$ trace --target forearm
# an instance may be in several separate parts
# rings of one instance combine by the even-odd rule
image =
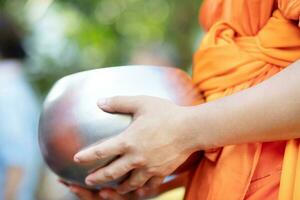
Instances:
[[[4,185],[5,200],[13,200],[17,199],[17,191],[21,182],[21,181],[23,177],[23,170],[19,167],[9,167],[6,174],[5,187]]]
[[[190,113],[186,120],[189,128],[189,133],[194,134],[194,138],[198,138],[194,145],[204,149],[229,145],[254,142],[262,142],[293,139],[294,138],[300,138],[300,62],[298,61],[273,77],[256,86],[212,102],[191,108]]]

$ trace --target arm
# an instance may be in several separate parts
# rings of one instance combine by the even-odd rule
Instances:
[[[191,132],[197,140],[195,144],[199,148],[204,149],[244,143],[259,142],[264,142],[300,138],[300,60],[273,77],[256,86],[219,100],[189,109],[186,121]],[[200,129],[209,130],[206,134],[199,134]],[[199,123],[190,123],[192,119]]]
[[[11,167],[8,167],[5,179],[4,194],[4,199],[7,200],[15,200],[17,197],[18,192],[20,184],[22,180],[23,176],[23,171],[21,168],[17,167]]]
[[[0,88],[0,144],[1,164],[6,173],[4,175],[5,180],[4,185],[5,199],[16,199],[21,198],[20,195],[23,195],[23,198],[33,198],[38,177],[39,174],[38,167],[40,163],[38,153],[38,144],[36,141],[37,125],[39,112],[34,97],[30,88],[24,80],[21,75],[17,74],[15,75],[7,74],[0,78],[2,84]],[[25,195],[19,193],[24,190],[28,191]],[[12,72],[16,72],[14,69]]]
[[[117,112],[133,114],[134,120],[130,127],[117,136],[92,147],[84,150],[75,155],[74,160],[80,163],[87,163],[115,155],[120,155],[117,160],[89,175],[86,180],[86,184],[93,185],[118,178],[132,170],[131,176],[119,186],[118,192],[125,193],[135,189],[154,179],[159,183],[163,177],[169,175],[177,168],[194,152],[212,148],[244,143],[282,140],[286,140],[300,137],[300,63],[296,62],[270,79],[254,87],[224,98],[208,103],[193,107],[181,107],[162,99],[142,96],[136,97],[113,97],[99,102],[99,107],[108,112]]]

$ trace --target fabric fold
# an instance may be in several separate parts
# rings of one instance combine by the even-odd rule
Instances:
[[[300,58],[300,31],[298,24],[300,5],[293,0],[263,0],[205,0],[200,15],[200,19],[208,32],[204,38],[194,56],[193,75],[194,82],[199,91],[204,95],[205,100],[209,102],[248,88],[260,83],[276,74]],[[299,139],[281,143],[257,143],[227,146],[222,148],[208,150],[205,154],[205,159],[199,164],[187,189],[186,200],[204,199],[209,200],[241,200],[245,198],[254,173],[259,174],[258,163],[260,167],[265,160],[270,160],[270,156],[275,156],[277,163],[282,164],[283,158],[282,175],[279,196],[279,200],[300,199],[300,176],[300,152]],[[282,152],[273,152],[274,147],[282,149]],[[269,169],[264,171],[272,170],[272,164]],[[283,157],[284,148],[285,152]]]

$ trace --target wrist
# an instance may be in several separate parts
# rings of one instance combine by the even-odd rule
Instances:
[[[191,154],[195,152],[203,149],[201,144],[198,142],[202,133],[202,125],[199,125],[203,122],[199,121],[199,116],[197,116],[197,110],[195,106],[190,106],[188,107],[180,107],[180,111],[178,115],[177,114],[178,118],[177,122],[178,124],[178,129],[176,130],[179,134],[180,138],[180,144],[182,148],[187,154]]]
[[[190,141],[190,148],[194,151],[204,150],[209,149],[216,148],[224,146],[225,137],[224,128],[224,121],[223,117],[221,117],[224,113],[225,109],[218,106],[213,103],[206,103],[196,106],[190,107],[186,107],[183,116],[183,123],[185,127],[185,132]]]

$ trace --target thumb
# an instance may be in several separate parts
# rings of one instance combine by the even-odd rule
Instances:
[[[114,97],[113,97],[101,99],[98,100],[97,104],[99,108],[107,112],[116,113],[121,113],[132,114],[136,112],[139,107],[139,103],[138,97],[128,96],[116,96]]]

